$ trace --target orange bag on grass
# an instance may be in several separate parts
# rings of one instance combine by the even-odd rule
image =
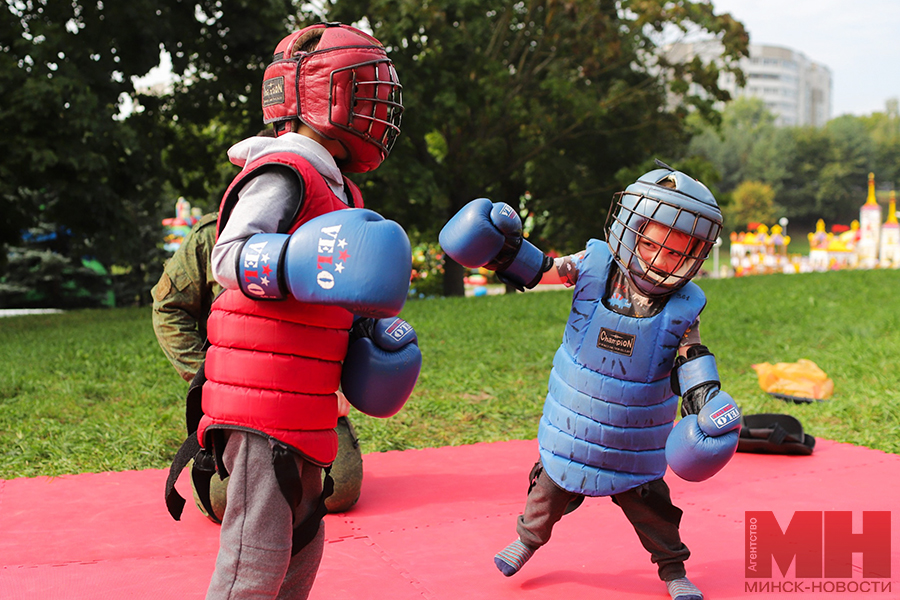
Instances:
[[[765,391],[772,394],[780,394],[793,397],[821,400],[830,398],[833,392],[834,385],[832,380],[812,361],[805,359],[801,359],[794,363],[763,363],[752,365],[757,373],[760,387]]]

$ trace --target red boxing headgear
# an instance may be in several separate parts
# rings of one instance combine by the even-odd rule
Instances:
[[[336,23],[322,23],[305,28],[284,38],[275,49],[273,61],[265,71],[262,92],[264,123],[275,124],[276,131],[292,119],[298,119],[326,138],[340,141],[347,149],[348,157],[341,167],[348,172],[366,172],[378,167],[387,156],[400,132],[402,105],[401,86],[392,62],[380,42],[368,34],[349,26]],[[299,49],[312,38],[319,38],[316,48],[308,52]]]

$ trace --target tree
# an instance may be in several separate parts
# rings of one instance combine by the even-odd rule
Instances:
[[[832,141],[830,160],[822,174],[822,189],[817,204],[822,214],[837,219],[848,221],[859,217],[859,207],[865,202],[868,173],[872,171],[875,160],[875,146],[861,118],[847,115],[839,117],[828,122],[825,129]]]
[[[787,216],[798,219],[809,224],[820,218],[826,221],[847,223],[858,216],[858,211],[866,196],[867,174],[872,169],[874,154],[872,142],[861,119],[853,116],[843,116],[831,121],[822,129],[803,127],[789,129],[793,140],[793,152],[785,155],[784,165],[786,174],[781,183],[777,201],[785,208]]]
[[[772,217],[785,216],[811,227],[819,217],[828,221],[848,222],[856,217],[859,207],[865,199],[866,174],[881,164],[885,165],[885,177],[892,177],[898,163],[892,149],[900,148],[900,135],[895,134],[896,122],[886,115],[867,117],[844,116],[831,120],[823,128],[805,127],[775,127],[774,118],[759,99],[740,98],[727,105],[723,112],[721,127],[717,129],[705,124],[697,127],[698,131],[688,146],[687,156],[701,156],[710,161],[721,174],[721,188],[726,205],[742,182],[755,181],[769,185],[774,191],[779,214]]]
[[[194,0],[187,2],[164,0],[166,8],[161,18],[169,28],[163,32],[159,44],[172,58],[172,70],[177,76],[171,93],[159,98],[139,94],[138,101],[156,114],[156,118],[170,128],[170,138],[164,149],[168,180],[179,195],[210,210],[216,210],[222,194],[236,172],[225,156],[226,149],[239,140],[255,134],[263,127],[260,86],[265,67],[272,61],[272,54],[277,43],[291,31],[318,20],[308,7],[299,7],[291,0]]]
[[[756,181],[745,181],[738,185],[733,194],[732,201],[726,215],[726,220],[734,230],[743,229],[751,222],[770,223],[776,218],[776,208],[774,203],[775,193],[770,185]]]
[[[791,147],[791,151],[785,153],[783,157],[787,175],[779,182],[778,202],[785,210],[785,215],[791,219],[809,223],[823,217],[816,206],[816,199],[819,195],[820,181],[819,177],[828,160],[830,149],[829,137],[824,130],[810,127],[788,129]]]
[[[884,112],[878,112],[861,119],[874,145],[874,170],[878,182],[886,182],[889,189],[896,189],[900,184],[900,102],[896,97],[887,102]]]
[[[779,167],[785,163],[783,157],[776,156],[780,146],[774,142],[779,132],[775,125],[775,118],[759,98],[740,97],[729,103],[723,111],[719,128],[694,120],[697,133],[690,141],[687,154],[704,156],[716,166],[721,176],[720,187],[723,193],[730,194],[745,180],[756,180],[775,183],[784,175]]]
[[[5,42],[0,63],[0,121],[4,135],[0,137],[0,201],[6,217],[1,242],[17,240],[20,229],[42,222],[59,223],[88,238],[101,231],[110,232],[103,241],[86,239],[82,249],[110,255],[117,240],[117,222],[127,221],[130,216],[121,210],[123,200],[158,185],[158,156],[142,156],[142,138],[115,118],[118,113],[120,95],[128,90],[131,75],[145,73],[158,59],[157,44],[147,44],[147,36],[132,25],[134,37],[119,53],[109,32],[120,20],[99,7],[47,2],[8,2],[0,15]],[[137,203],[132,213],[148,209],[156,199],[152,198],[146,203]]]
[[[161,238],[160,217],[170,212],[176,193],[207,201],[222,191],[222,177],[216,174],[228,144],[261,126],[258,85],[273,48],[297,14],[290,0],[192,0],[131,0],[124,2],[8,0],[0,14],[0,126],[0,209],[5,213],[0,228],[0,246],[18,241],[21,231],[44,223],[71,231],[71,255],[95,255],[104,265],[121,264],[147,270],[160,259],[153,251]],[[161,49],[169,53],[177,79],[172,93],[159,97],[138,93],[132,80],[159,64]],[[123,110],[129,98],[136,108],[130,115]]]
[[[434,233],[464,204],[480,195],[503,201],[537,216],[532,237],[546,248],[570,249],[601,233],[609,200],[617,185],[615,173],[655,154],[667,154],[684,141],[683,117],[690,109],[710,111],[710,100],[728,96],[715,86],[720,66],[700,63],[669,64],[658,49],[665,28],[698,29],[719,37],[726,47],[724,69],[737,71],[737,59],[746,53],[747,36],[742,26],[727,15],[714,16],[708,2],[541,0],[491,2],[484,0],[391,1],[333,0],[327,8],[328,18],[348,23],[365,14],[372,31],[388,47],[404,87],[405,111],[400,141],[386,165],[362,180],[374,188],[367,198],[387,213],[403,215],[405,226]],[[450,260],[446,263],[445,294],[462,294],[462,269]],[[687,82],[694,82],[707,93],[691,95]],[[672,110],[662,110],[673,99]]]

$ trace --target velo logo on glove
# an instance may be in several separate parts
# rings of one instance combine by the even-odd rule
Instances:
[[[321,236],[318,243],[318,257],[317,268],[322,271],[316,275],[317,285],[326,290],[332,289],[335,284],[334,273],[340,274],[346,268],[345,261],[350,257],[346,249],[348,245],[346,239],[337,239],[342,225],[336,225],[320,228]],[[338,263],[334,261],[335,246],[339,250]],[[329,266],[333,270],[328,270]]]
[[[506,204],[504,204],[501,209],[499,214],[505,217],[511,217],[516,214],[515,213],[512,207]]]
[[[398,318],[385,330],[386,334],[396,341],[400,341],[413,330],[412,326],[403,320]]]
[[[239,283],[244,293],[250,297],[262,299],[276,299],[282,297],[279,287],[278,275],[280,251],[278,245],[280,234],[256,234],[241,248],[239,278]]]
[[[735,405],[729,404],[724,406],[715,412],[710,416],[711,420],[715,423],[718,428],[723,428],[735,421],[740,419],[741,414]]]

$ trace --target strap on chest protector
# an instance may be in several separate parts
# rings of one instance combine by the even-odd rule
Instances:
[[[202,415],[202,388],[206,379],[202,364],[188,390],[186,401],[186,424],[189,434],[174,457],[166,483],[165,500],[169,513],[176,521],[180,519],[186,502],[175,489],[175,483],[186,466],[193,460],[191,475],[194,488],[201,503],[213,521],[221,523],[215,514],[210,498],[210,479],[217,474],[222,480],[229,476],[223,460],[225,444],[224,430],[211,429],[212,451],[201,447],[196,434]],[[282,444],[276,443],[273,448],[272,466],[281,491],[292,510],[299,505],[302,499],[302,486],[298,469],[292,451]],[[311,515],[294,529],[292,537],[292,556],[296,554],[316,536],[321,521],[327,512],[325,501],[333,492],[334,482],[330,474],[331,467],[326,467],[322,493],[317,506]]]
[[[201,447],[196,434],[202,415],[202,387],[206,380],[203,364],[191,382],[186,399],[186,411],[185,416],[188,435],[177,452],[171,464],[165,490],[165,501],[170,514],[177,522],[182,514],[185,501],[175,489],[175,484],[182,471],[193,460],[193,465],[191,475],[194,488],[201,503],[212,520],[219,522],[212,507],[210,497],[210,480],[217,472],[222,479],[228,476],[221,459],[221,453],[224,448],[224,436],[221,430],[213,430],[213,445],[216,455]]]
[[[273,448],[272,464],[279,487],[292,512],[301,503],[303,496],[301,480],[294,453],[288,448],[282,444],[276,443]],[[323,490],[315,509],[306,519],[294,528],[292,536],[292,556],[297,554],[304,547],[311,542],[318,532],[322,519],[328,513],[324,501],[333,493],[334,481],[330,474],[331,467],[324,467],[325,476],[323,484]]]

